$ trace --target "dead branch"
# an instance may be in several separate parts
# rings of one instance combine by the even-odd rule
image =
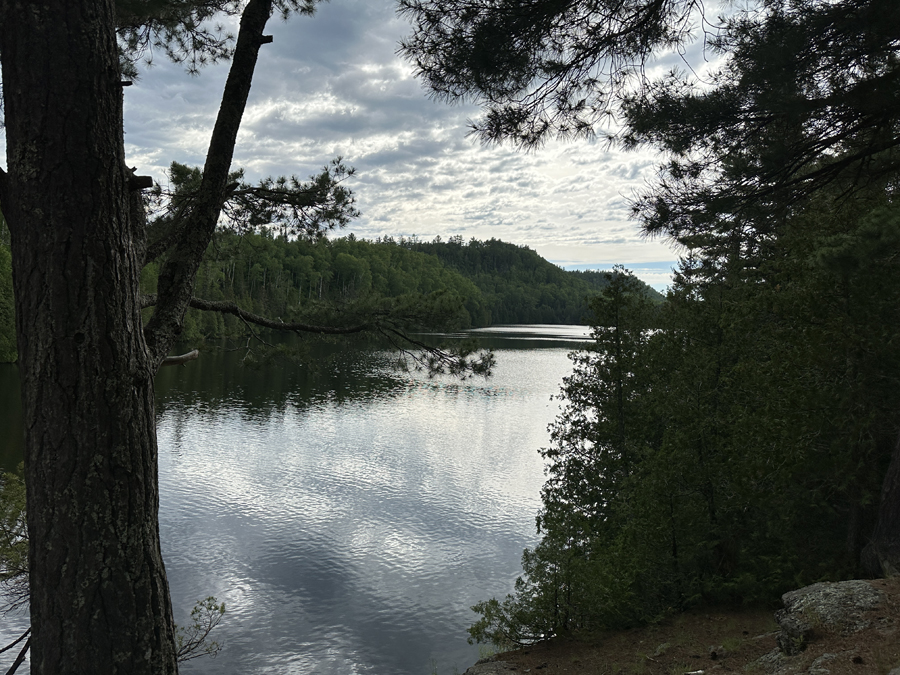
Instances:
[[[177,356],[170,356],[165,358],[161,364],[161,366],[172,366],[183,365],[189,361],[197,359],[200,353],[197,349],[195,349],[187,353]]]

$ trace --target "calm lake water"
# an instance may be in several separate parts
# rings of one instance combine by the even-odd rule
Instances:
[[[182,665],[182,672],[219,674],[280,673],[424,675],[462,672],[479,658],[479,648],[467,644],[465,630],[477,616],[468,608],[477,601],[508,593],[519,571],[522,548],[536,543],[534,520],[544,476],[538,449],[548,443],[546,428],[559,408],[551,399],[571,367],[567,355],[586,334],[583,326],[516,326],[478,331],[483,345],[496,349],[498,365],[492,378],[461,381],[398,371],[390,367],[391,355],[346,352],[317,369],[281,363],[256,370],[240,366],[242,353],[208,352],[187,367],[163,369],[157,380],[159,426],[162,544],[178,623],[184,624],[195,601],[212,594],[226,603],[227,613],[215,636],[225,647],[216,660],[199,659]],[[16,463],[17,428],[14,369],[0,370],[0,441],[5,445],[0,460],[6,467]],[[0,646],[28,622],[24,616],[0,617]]]

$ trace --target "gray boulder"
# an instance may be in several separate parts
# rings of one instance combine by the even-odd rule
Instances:
[[[822,582],[786,593],[781,597],[785,608],[776,612],[775,618],[780,628],[777,643],[782,652],[788,655],[795,655],[804,649],[812,634],[817,631],[838,632],[844,636],[863,630],[869,626],[869,622],[863,618],[863,614],[878,607],[886,598],[885,594],[863,579],[842,582]]]

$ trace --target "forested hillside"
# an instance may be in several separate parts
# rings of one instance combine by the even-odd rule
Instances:
[[[602,272],[576,272],[566,271],[546,261],[530,248],[507,243],[494,239],[483,241],[473,239],[466,243],[457,235],[444,242],[438,238],[431,242],[412,242],[408,244],[414,250],[435,256],[447,266],[469,278],[481,290],[486,306],[490,308],[490,320],[480,325],[515,323],[578,324],[586,321],[585,296],[595,293],[607,284]],[[642,284],[644,291],[653,299],[661,302],[662,296],[652,289]]]
[[[414,239],[385,237],[371,241],[348,237],[314,240],[303,238],[288,239],[268,231],[240,234],[222,229],[209,248],[197,276],[195,296],[204,299],[233,301],[247,311],[288,321],[372,306],[383,300],[403,298],[406,303],[438,302],[437,293],[449,307],[452,299],[462,300],[463,311],[446,317],[448,330],[505,323],[584,323],[588,313],[587,299],[607,283],[601,272],[568,272],[550,263],[528,248],[496,240],[463,242],[459,237],[427,243]],[[246,334],[247,327],[233,315],[190,309],[186,318],[183,336],[187,342]],[[0,360],[15,360],[15,350],[11,276],[8,242],[0,239]],[[159,261],[148,264],[142,272],[142,286],[145,293],[155,293]],[[647,296],[658,302],[662,297],[649,287],[641,285]]]

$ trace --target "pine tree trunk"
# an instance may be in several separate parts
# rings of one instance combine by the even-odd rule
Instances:
[[[159,545],[157,463],[153,387],[154,364],[143,339],[138,296],[143,232],[130,216],[129,174],[125,165],[122,129],[122,100],[112,0],[0,1],[0,55],[2,59],[8,162],[0,193],[12,238],[19,358],[25,419],[32,628],[32,673],[177,673],[169,594]]]
[[[898,439],[883,483],[876,527],[871,540],[862,551],[861,562],[864,574],[870,577],[885,577],[900,574],[900,439]]]

